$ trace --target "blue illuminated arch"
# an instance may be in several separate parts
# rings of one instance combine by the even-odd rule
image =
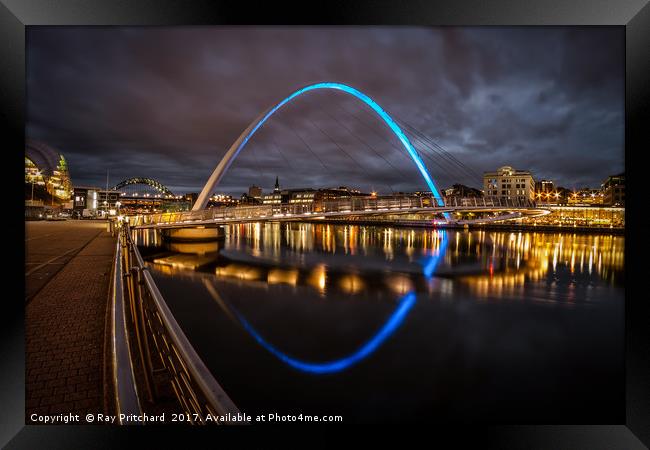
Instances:
[[[306,362],[290,356],[284,353],[265,340],[253,327],[253,326],[237,312],[237,316],[244,327],[255,339],[262,346],[276,357],[290,366],[301,371],[317,374],[323,374],[339,372],[362,360],[372,353],[391,335],[398,329],[404,319],[415,303],[416,299],[415,293],[410,292],[401,298],[397,307],[383,326],[374,336],[353,353],[346,357],[331,361],[325,362]]]
[[[416,295],[412,290],[400,299],[398,305],[389,318],[376,334],[353,353],[348,356],[335,360],[323,362],[309,362],[290,356],[283,352],[263,338],[261,334],[237,311],[233,309],[238,319],[249,334],[263,347],[279,359],[291,367],[304,372],[319,374],[325,374],[339,372],[348,368],[366,358],[380,347],[400,326],[416,302]],[[447,240],[446,231],[443,230],[440,245],[436,253],[423,261],[423,273],[427,279],[431,279],[447,247]]]
[[[197,199],[192,210],[200,210],[205,208],[213,191],[235,158],[259,128],[278,110],[296,97],[309,91],[320,89],[333,89],[342,91],[352,95],[365,103],[384,121],[399,140],[417,167],[434,197],[441,205],[445,204],[426,167],[416,150],[406,135],[390,116],[373,100],[365,94],[356,89],[344,84],[336,82],[321,82],[304,87],[296,91],[263,113],[255,119],[231,146],[213,172]],[[447,212],[444,217],[449,218]]]

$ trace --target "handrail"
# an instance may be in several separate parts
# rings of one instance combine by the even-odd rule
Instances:
[[[127,322],[124,307],[124,288],[122,280],[123,275],[122,268],[122,253],[120,240],[118,238],[116,247],[115,260],[113,270],[111,319],[113,367],[113,383],[115,391],[116,409],[120,424],[124,424],[121,418],[130,414],[140,415],[141,411],[130,352],[127,328]]]
[[[161,371],[167,372],[175,395],[182,409],[190,423],[205,423],[213,421],[220,423],[242,423],[242,416],[239,410],[216,380],[194,349],[174,317],[158,288],[131,236],[131,231],[128,223],[122,223],[120,230],[119,241],[126,250],[124,254],[126,272],[129,277],[126,291],[129,295],[136,347],[140,352],[130,354],[132,358],[139,358],[142,362],[146,392],[151,400],[155,400],[156,390],[153,373]],[[157,363],[162,366],[159,370],[152,367]],[[211,420],[207,419],[208,414],[212,415]]]
[[[147,287],[166,327],[183,360],[208,399],[219,415],[236,414],[240,412],[233,402],[212,375],[192,346],[172,314],[157,287],[148,269],[142,272]],[[137,247],[130,242],[133,247],[138,266],[143,269],[147,269]],[[128,241],[132,241],[129,234]]]
[[[200,211],[191,211],[172,213],[159,213],[141,216],[136,216],[130,219],[133,226],[173,226],[186,223],[210,223],[246,220],[272,220],[278,217],[286,217],[302,215],[312,215],[363,214],[363,215],[394,210],[411,210],[416,209],[434,212],[446,212],[460,208],[535,208],[536,204],[528,199],[516,197],[511,199],[493,196],[473,197],[447,197],[441,202],[433,196],[418,196],[394,195],[382,197],[346,197],[335,199],[324,199],[311,203],[291,203],[236,206],[225,206],[207,209]]]

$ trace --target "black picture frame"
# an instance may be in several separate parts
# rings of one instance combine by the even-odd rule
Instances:
[[[589,424],[563,425],[476,427],[472,425],[425,431],[433,444],[443,435],[455,438],[457,443],[469,440],[480,445],[507,448],[633,449],[650,446],[650,303],[642,283],[649,273],[642,259],[649,254],[644,234],[648,229],[642,206],[644,199],[643,151],[648,148],[650,123],[650,7],[647,0],[566,0],[485,2],[462,0],[440,3],[386,0],[311,2],[308,8],[300,8],[303,16],[295,17],[296,7],[269,2],[256,4],[245,2],[162,0],[102,1],[95,0],[0,0],[0,115],[7,129],[3,136],[3,155],[11,160],[11,170],[18,179],[21,160],[18,150],[25,143],[25,27],[36,25],[137,25],[306,24],[368,24],[438,26],[445,25],[613,25],[625,27],[626,43],[626,91],[625,160],[627,189],[625,268],[626,304],[626,399],[625,424]],[[118,448],[146,439],[149,448],[156,441],[167,441],[172,435],[181,433],[185,439],[194,439],[197,433],[216,445],[226,437],[247,443],[248,431],[240,429],[190,429],[186,427],[25,426],[24,299],[13,286],[6,286],[3,305],[3,325],[0,329],[0,359],[2,378],[0,385],[0,445],[12,448]],[[15,195],[16,202],[5,205],[4,212],[16,226],[4,239],[20,242],[15,236],[24,235],[22,199]],[[6,285],[23,279],[22,248],[14,250],[5,274]],[[284,445],[292,430],[285,430],[266,440],[266,445]],[[301,446],[325,443],[325,432],[312,431],[310,440],[297,442]]]

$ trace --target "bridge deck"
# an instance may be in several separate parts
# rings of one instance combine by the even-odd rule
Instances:
[[[319,212],[307,211],[297,211],[293,208],[283,212],[271,211],[271,207],[245,208],[235,208],[219,210],[205,210],[187,213],[167,213],[144,216],[135,216],[130,218],[133,228],[178,228],[203,226],[256,221],[297,221],[353,217],[357,218],[368,217],[395,216],[409,214],[427,214],[462,211],[483,212],[510,212],[508,214],[493,218],[479,219],[484,222],[491,222],[495,220],[506,220],[519,218],[523,215],[538,215],[547,213],[549,211],[531,207],[505,207],[483,206],[463,207],[459,206],[443,207],[407,207],[384,208]],[[457,221],[457,224],[472,223],[472,220]]]
[[[66,221],[62,222],[26,222],[26,287],[30,295],[27,300],[25,328],[26,340],[26,420],[32,413],[43,414],[104,412],[104,345],[105,321],[111,268],[116,239],[105,231],[107,223],[91,221]],[[66,255],[57,260],[56,255]]]

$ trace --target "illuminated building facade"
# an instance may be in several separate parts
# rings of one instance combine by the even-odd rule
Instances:
[[[120,202],[121,193],[117,191],[113,190],[105,191],[107,190],[102,190],[98,192],[99,208],[103,210],[116,210],[118,202]]]
[[[603,194],[603,204],[611,206],[625,206],[625,176],[623,172],[622,174],[610,176],[603,182],[602,186]]]
[[[599,189],[584,188],[572,193],[568,197],[568,205],[603,205],[604,201],[604,193]]]
[[[223,194],[214,194],[210,199],[208,203],[208,207],[229,206],[236,206],[239,202],[238,200],[233,198],[231,195]]]
[[[280,205],[282,202],[282,191],[279,182],[279,178],[276,176],[275,184],[272,193],[268,194],[262,196],[262,204],[269,205]]]
[[[311,188],[289,189],[281,189],[276,178],[276,184],[273,192],[262,197],[262,203],[269,205],[292,204],[304,205],[321,204],[325,201],[353,197],[366,197],[370,195],[357,190],[342,186],[335,188],[329,188],[315,189]]]
[[[25,150],[25,183],[31,185],[31,188],[36,188],[36,197],[42,197],[47,196],[60,202],[70,200],[73,192],[67,162],[63,155],[53,148],[42,143],[31,139],[27,139]]]
[[[281,192],[275,192],[273,193],[264,195],[262,199],[262,203],[265,205],[280,205],[282,202],[282,196]]]
[[[106,214],[115,215],[117,210],[121,204],[121,192],[113,190],[107,191],[98,187],[86,186],[75,186],[73,194],[73,210],[76,217],[93,217]]]
[[[549,193],[554,191],[555,185],[554,187],[554,182],[551,180],[542,179],[541,181],[535,183],[536,187],[536,191],[539,193]]]
[[[533,201],[535,198],[535,181],[530,171],[516,170],[509,166],[503,166],[495,172],[484,172],[483,183],[484,191],[486,196],[497,197],[508,199],[529,200]]]
[[[552,212],[544,216],[522,219],[521,223],[525,224],[575,227],[602,227],[621,228],[625,226],[625,209],[620,207],[600,207],[596,205],[556,206],[550,205],[543,208],[548,209]]]
[[[129,192],[122,190],[108,189],[90,186],[75,186],[72,200],[75,217],[93,217],[105,215],[132,214],[163,212],[171,212],[188,210],[190,206],[189,202],[181,195],[172,195]]]
[[[313,204],[314,202],[320,195],[318,195],[320,192],[313,189],[307,189],[301,190],[288,192],[289,196],[288,201],[291,204]]]
[[[82,186],[75,186],[73,196],[74,208],[75,210],[82,209],[97,209],[98,201],[98,197],[97,193],[100,189],[99,188]]]

